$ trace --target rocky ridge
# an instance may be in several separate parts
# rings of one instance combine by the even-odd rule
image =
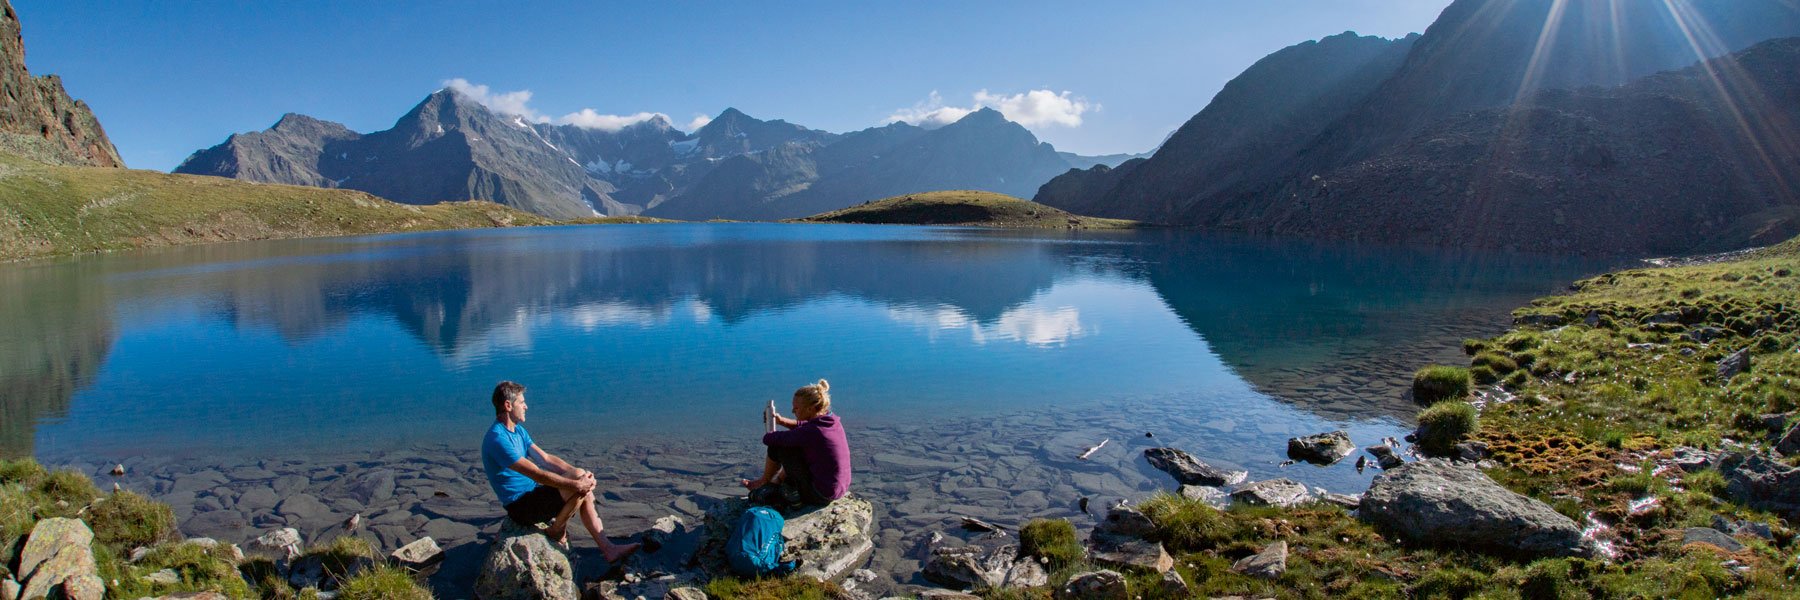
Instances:
[[[7,101],[0,104],[0,151],[51,164],[80,166],[123,167],[124,163],[86,102],[71,98],[64,89],[61,79],[57,75],[34,76],[27,70],[20,21],[9,1],[0,0],[0,64],[0,89]]]

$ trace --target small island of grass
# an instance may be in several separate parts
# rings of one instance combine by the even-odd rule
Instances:
[[[1135,221],[1081,216],[1048,206],[998,193],[968,190],[952,190],[910,194],[871,201],[859,205],[793,220],[799,222],[976,226],[1006,228],[1075,229],[1126,229],[1141,226]]]

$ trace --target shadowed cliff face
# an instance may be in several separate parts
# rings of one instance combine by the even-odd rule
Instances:
[[[109,167],[124,167],[123,161],[85,102],[70,98],[64,89],[60,78],[54,75],[34,77],[27,71],[19,18],[9,1],[0,1],[0,92],[0,151],[52,164]]]

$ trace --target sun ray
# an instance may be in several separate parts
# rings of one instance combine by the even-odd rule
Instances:
[[[1769,143],[1778,146],[1783,156],[1795,156],[1796,145],[1791,131],[1782,124],[1763,122],[1753,125],[1752,120],[1765,121],[1755,116],[1773,114],[1773,108],[1759,86],[1731,60],[1708,60],[1708,57],[1726,55],[1724,45],[1687,0],[1662,0],[1663,5],[1699,61],[1698,66],[1720,105],[1726,112],[1757,161],[1761,163],[1781,197],[1792,198],[1793,192],[1777,161],[1768,148]],[[1742,103],[1754,103],[1755,111],[1745,111]]]

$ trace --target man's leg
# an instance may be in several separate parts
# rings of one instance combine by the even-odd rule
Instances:
[[[564,505],[554,518],[546,532],[547,537],[559,542],[566,542],[566,527],[569,520],[579,509],[584,498],[592,497],[589,495],[578,496],[566,490],[558,490],[564,498]]]
[[[573,512],[579,512],[582,524],[592,536],[608,562],[615,562],[638,549],[639,544],[614,544],[605,536],[602,522],[598,516],[593,494],[589,493],[580,495],[564,490],[563,494],[568,503],[559,515],[559,523],[565,523]]]

